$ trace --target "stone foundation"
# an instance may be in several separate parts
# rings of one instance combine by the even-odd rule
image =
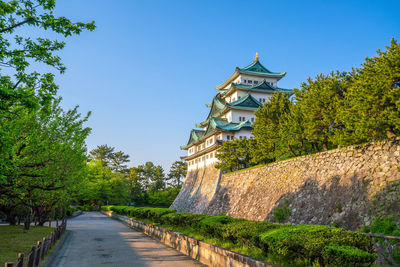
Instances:
[[[274,210],[284,206],[290,209],[291,215],[283,222],[297,224],[315,224],[338,225],[352,230],[357,229],[377,217],[400,213],[400,139],[377,143],[373,143],[361,146],[353,146],[296,158],[274,163],[253,169],[220,175],[218,170],[213,167],[209,167],[188,173],[181,192],[171,207],[179,211],[217,215],[224,214],[235,217],[241,217],[253,220],[275,221]]]

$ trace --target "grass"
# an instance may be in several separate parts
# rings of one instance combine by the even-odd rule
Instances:
[[[0,266],[4,266],[4,262],[16,262],[19,253],[23,252],[25,257],[27,256],[32,246],[37,244],[37,241],[41,241],[44,237],[50,234],[55,229],[51,227],[41,226],[31,226],[29,231],[23,230],[23,226],[0,226]]]

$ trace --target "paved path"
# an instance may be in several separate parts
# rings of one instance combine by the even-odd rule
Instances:
[[[69,220],[67,227],[70,233],[52,266],[73,266],[75,267],[84,266],[169,266],[177,267],[204,266],[175,250],[164,245],[159,242],[152,239],[142,233],[129,228],[118,221],[112,219],[98,212],[87,212],[77,217]]]

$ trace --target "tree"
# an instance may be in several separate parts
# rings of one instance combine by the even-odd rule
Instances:
[[[39,210],[42,215],[45,208],[64,203],[70,189],[77,183],[69,183],[77,178],[85,163],[79,160],[85,155],[80,154],[85,148],[81,138],[88,134],[89,130],[81,126],[85,119],[80,120],[76,109],[65,112],[59,109],[58,105],[59,101],[54,99],[58,88],[54,81],[54,73],[40,73],[34,70],[38,63],[55,68],[60,73],[64,73],[66,69],[60,58],[56,53],[65,47],[65,43],[57,40],[51,40],[42,36],[43,31],[50,31],[61,34],[62,38],[80,34],[82,30],[91,30],[95,28],[94,23],[74,23],[64,17],[56,17],[52,14],[55,7],[55,0],[17,0],[5,2],[0,0],[0,69],[1,73],[0,80],[0,192],[2,199],[12,206],[17,202],[21,211],[23,205],[30,208],[28,212],[33,213],[39,204],[43,206]],[[22,34],[15,31],[22,26],[28,26],[30,30]],[[42,37],[32,38],[30,36],[41,35]],[[29,215],[26,226],[29,227]]]
[[[3,196],[7,196],[12,201],[16,201],[29,208],[30,213],[26,219],[26,227],[29,228],[30,214],[35,214],[39,216],[41,225],[57,205],[62,205],[66,203],[73,188],[85,173],[86,149],[85,140],[91,130],[82,125],[87,121],[89,114],[84,118],[77,112],[77,108],[64,112],[59,106],[60,99],[53,102],[49,109],[32,112],[26,109],[19,112],[19,119],[4,121],[4,125],[8,132],[12,144],[9,165],[5,174],[5,183],[0,184],[0,191]]]
[[[54,82],[54,75],[50,73],[41,74],[35,71],[29,72],[32,62],[41,63],[55,68],[62,74],[66,69],[61,60],[61,58],[54,53],[64,48],[65,44],[64,42],[41,37],[34,39],[28,36],[24,37],[15,33],[17,29],[23,26],[29,26],[29,33],[39,32],[43,30],[52,31],[66,37],[73,35],[78,35],[84,30],[94,30],[95,27],[94,22],[88,23],[79,22],[75,23],[64,17],[55,17],[53,13],[55,6],[55,0],[16,0],[12,1],[0,1],[0,45],[1,49],[0,58],[0,71],[7,67],[9,75],[2,74],[0,81],[0,118],[9,118],[16,114],[10,108],[20,105],[30,108],[47,105],[55,95],[58,88]]]
[[[114,153],[111,160],[111,167],[114,171],[124,173],[128,173],[128,169],[126,163],[130,162],[129,155],[121,151]]]
[[[283,116],[288,113],[292,104],[289,99],[290,95],[283,93],[275,93],[263,106],[256,111],[256,119],[253,125],[253,133],[256,140],[257,146],[253,152],[253,157],[256,158],[258,163],[265,163],[276,160],[276,158],[280,157],[288,152],[288,147],[284,147],[281,141],[281,129]]]
[[[253,143],[256,142],[252,139],[248,139],[244,138],[245,139],[235,139],[234,141],[230,141],[224,142],[222,146],[220,147],[216,156],[221,162],[215,166],[224,171],[232,171],[236,170],[254,165],[251,160],[251,148],[254,148]]]
[[[104,166],[109,167],[111,164],[114,158],[114,152],[115,148],[114,147],[110,147],[106,144],[104,145],[100,145],[91,151],[90,150],[90,155],[92,159],[96,159],[100,161],[101,161]]]
[[[183,161],[174,161],[176,162],[172,163],[168,177],[169,185],[173,187],[180,187],[182,182],[186,176],[187,170],[187,163]]]
[[[296,90],[295,97],[298,107],[301,111],[304,122],[304,130],[306,139],[312,144],[315,152],[325,151],[336,146],[336,132],[345,126],[339,120],[338,115],[340,108],[340,102],[348,88],[351,81],[351,76],[345,72],[333,72],[328,75],[319,74],[314,80],[310,78],[308,79],[307,83],[302,83],[301,90]]]
[[[386,51],[377,50],[378,55],[374,57],[366,59],[361,68],[354,70],[353,81],[347,92],[343,101],[343,108],[340,113],[340,118],[346,127],[341,133],[340,139],[338,143],[345,145],[389,138],[400,135],[400,45],[392,38],[390,45],[386,47]]]

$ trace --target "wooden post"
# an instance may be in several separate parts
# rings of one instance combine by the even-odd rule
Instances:
[[[18,256],[17,267],[23,267],[24,259],[24,253],[19,253]]]
[[[29,267],[33,267],[34,265],[35,256],[36,250],[36,246],[32,246],[30,253],[28,255],[28,262],[27,266]]]
[[[37,216],[35,216],[34,221],[34,225],[36,226],[38,222],[38,220]]]
[[[42,260],[44,259],[46,247],[46,238],[43,238],[42,244],[41,259]]]
[[[42,248],[41,243],[39,240],[37,243],[37,247],[35,259],[35,266],[39,266],[41,251]]]
[[[51,227],[51,218],[49,218],[48,226]]]
[[[56,222],[56,227],[58,227],[59,226],[58,219],[57,217]]]

